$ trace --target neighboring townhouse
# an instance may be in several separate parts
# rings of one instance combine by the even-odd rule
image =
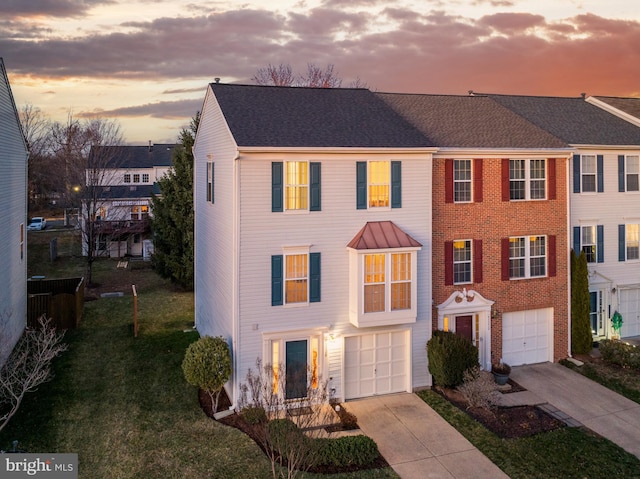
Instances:
[[[589,287],[591,299],[591,323],[594,339],[608,338],[612,335],[611,318],[617,310],[623,317],[622,338],[640,335],[640,252],[639,239],[640,217],[640,128],[626,118],[612,114],[610,108],[604,109],[596,102],[587,102],[584,97],[568,98],[491,95],[492,99],[572,146],[576,150],[570,161],[570,219],[572,235],[571,243],[574,250],[586,252],[589,270]],[[638,111],[638,100],[598,97],[600,103],[605,102],[629,115]]]
[[[333,398],[348,399],[411,390],[430,385],[425,345],[431,336],[432,273],[431,202],[432,143],[369,90],[272,87],[213,83],[208,86],[194,148],[195,252],[195,322],[200,335],[221,335],[231,343],[233,370],[229,391],[234,404],[249,368],[255,369],[256,361],[285,368],[286,399],[299,398],[307,383],[316,384],[319,377],[327,379]]]
[[[433,329],[449,330],[468,337],[479,349],[481,366],[487,369],[502,359],[512,365],[557,361],[569,355],[569,321],[567,183],[567,163],[572,151],[565,142],[539,128],[486,97],[396,94],[377,94],[439,147],[433,158]]]
[[[88,164],[96,166],[87,170],[87,184],[98,189],[96,193],[96,243],[95,254],[99,256],[119,257],[130,256],[142,256],[149,259],[153,251],[153,244],[150,235],[149,217],[151,213],[152,196],[160,194],[157,181],[166,174],[172,165],[172,155],[175,144],[154,144],[150,142],[148,146],[106,146],[92,147]],[[91,173],[96,173],[93,180]]]
[[[640,98],[620,97],[598,96],[591,96],[586,97],[586,101],[607,111],[637,126],[640,126]]]
[[[0,58],[0,152],[0,211],[0,242],[3,246],[0,258],[0,269],[2,273],[0,280],[0,365],[2,365],[20,337],[26,325],[27,311],[27,234],[26,230],[27,212],[27,172],[28,150],[24,137],[18,113],[2,58]]]

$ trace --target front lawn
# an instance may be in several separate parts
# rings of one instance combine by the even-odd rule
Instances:
[[[19,447],[29,452],[52,452],[79,453],[79,478],[95,479],[134,478],[144,479],[191,478],[271,478],[270,463],[251,439],[236,429],[220,424],[205,415],[198,404],[197,391],[184,380],[180,366],[187,346],[199,336],[192,329],[194,316],[193,293],[179,292],[150,269],[119,271],[114,260],[99,260],[95,268],[95,281],[105,283],[108,275],[121,274],[127,283],[138,283],[139,337],[134,339],[132,324],[133,301],[130,284],[122,298],[107,298],[86,302],[84,318],[77,330],[69,331],[65,339],[70,348],[55,362],[55,378],[27,397],[18,414],[0,434],[0,449],[10,449],[13,439],[19,440]],[[336,479],[369,478],[398,478],[391,468],[362,473],[329,476]],[[76,275],[72,260],[65,260],[65,275]],[[55,271],[46,264],[47,276],[53,276]],[[31,258],[46,261],[45,257],[34,254]],[[326,476],[305,475],[306,479]],[[83,268],[81,259],[75,267]]]
[[[521,439],[501,439],[435,392],[428,390],[417,393],[425,402],[466,437],[470,442],[513,479],[550,478],[576,479],[610,477],[640,478],[640,460],[608,440],[595,435],[585,428],[564,428]]]

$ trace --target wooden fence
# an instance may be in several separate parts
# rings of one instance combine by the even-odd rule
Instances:
[[[54,326],[61,329],[69,329],[77,327],[83,315],[85,282],[83,278],[67,278],[63,279],[28,279],[27,284],[28,299],[27,310],[29,327],[36,327],[37,319],[44,314],[51,318]]]

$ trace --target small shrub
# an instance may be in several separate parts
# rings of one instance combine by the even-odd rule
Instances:
[[[640,349],[632,345],[627,344],[621,341],[605,340],[599,342],[599,348],[603,361],[615,364],[624,368],[640,369]]]
[[[259,424],[267,422],[267,416],[264,408],[256,406],[249,406],[242,409],[241,414],[245,421],[249,424]]]
[[[199,338],[196,342],[189,345],[182,363],[182,369],[187,382],[204,390],[209,394],[214,411],[217,411],[218,398],[223,387],[230,377],[232,364],[230,351],[227,342],[221,337],[214,337],[207,336]]]
[[[377,445],[369,436],[359,435],[355,436],[345,436],[337,438],[324,438],[316,439],[319,447],[319,453],[316,465],[330,465],[339,467],[356,466],[365,466],[373,463],[379,457],[379,453]]]
[[[302,431],[294,422],[289,419],[275,419],[268,422],[266,428],[266,433],[268,438],[269,444],[274,451],[282,455],[284,455],[291,444],[301,443],[307,439],[304,435]]]
[[[468,403],[469,407],[479,407],[487,410],[497,405],[499,396],[499,392],[497,390],[497,386],[491,373],[487,371],[482,371],[477,367],[473,367],[464,372],[462,385],[458,386],[457,390],[460,392]]]
[[[479,366],[478,354],[478,350],[468,339],[454,333],[446,331],[434,331],[432,338],[427,342],[428,365],[429,371],[437,385],[447,387],[455,387],[463,383],[463,373],[470,368]]]

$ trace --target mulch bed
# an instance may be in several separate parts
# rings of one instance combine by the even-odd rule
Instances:
[[[253,439],[256,443],[264,452],[264,448],[260,440],[264,425],[260,424],[248,424],[240,414],[235,413],[218,420],[221,423],[238,429]],[[308,471],[314,473],[327,474],[331,474],[355,472],[362,470],[376,469],[389,467],[388,463],[380,454],[377,459],[372,463],[364,467],[354,466],[341,467],[324,465],[310,468]],[[207,416],[214,418],[214,412],[209,395],[201,389],[199,392],[199,399],[200,405]],[[344,407],[340,407],[344,414],[338,414],[342,418],[346,418],[346,423],[344,429],[354,429],[354,424],[357,429],[356,419],[355,416],[345,411]],[[228,410],[231,404],[224,388],[218,401],[218,411]],[[334,427],[331,432],[338,430]]]
[[[551,431],[565,426],[565,423],[554,418],[536,406],[497,407],[491,410],[476,407],[470,408],[461,393],[453,389],[434,387],[433,389],[455,406],[482,424],[488,429],[501,438],[520,438],[532,436],[539,433]],[[526,390],[515,383],[522,390]]]

